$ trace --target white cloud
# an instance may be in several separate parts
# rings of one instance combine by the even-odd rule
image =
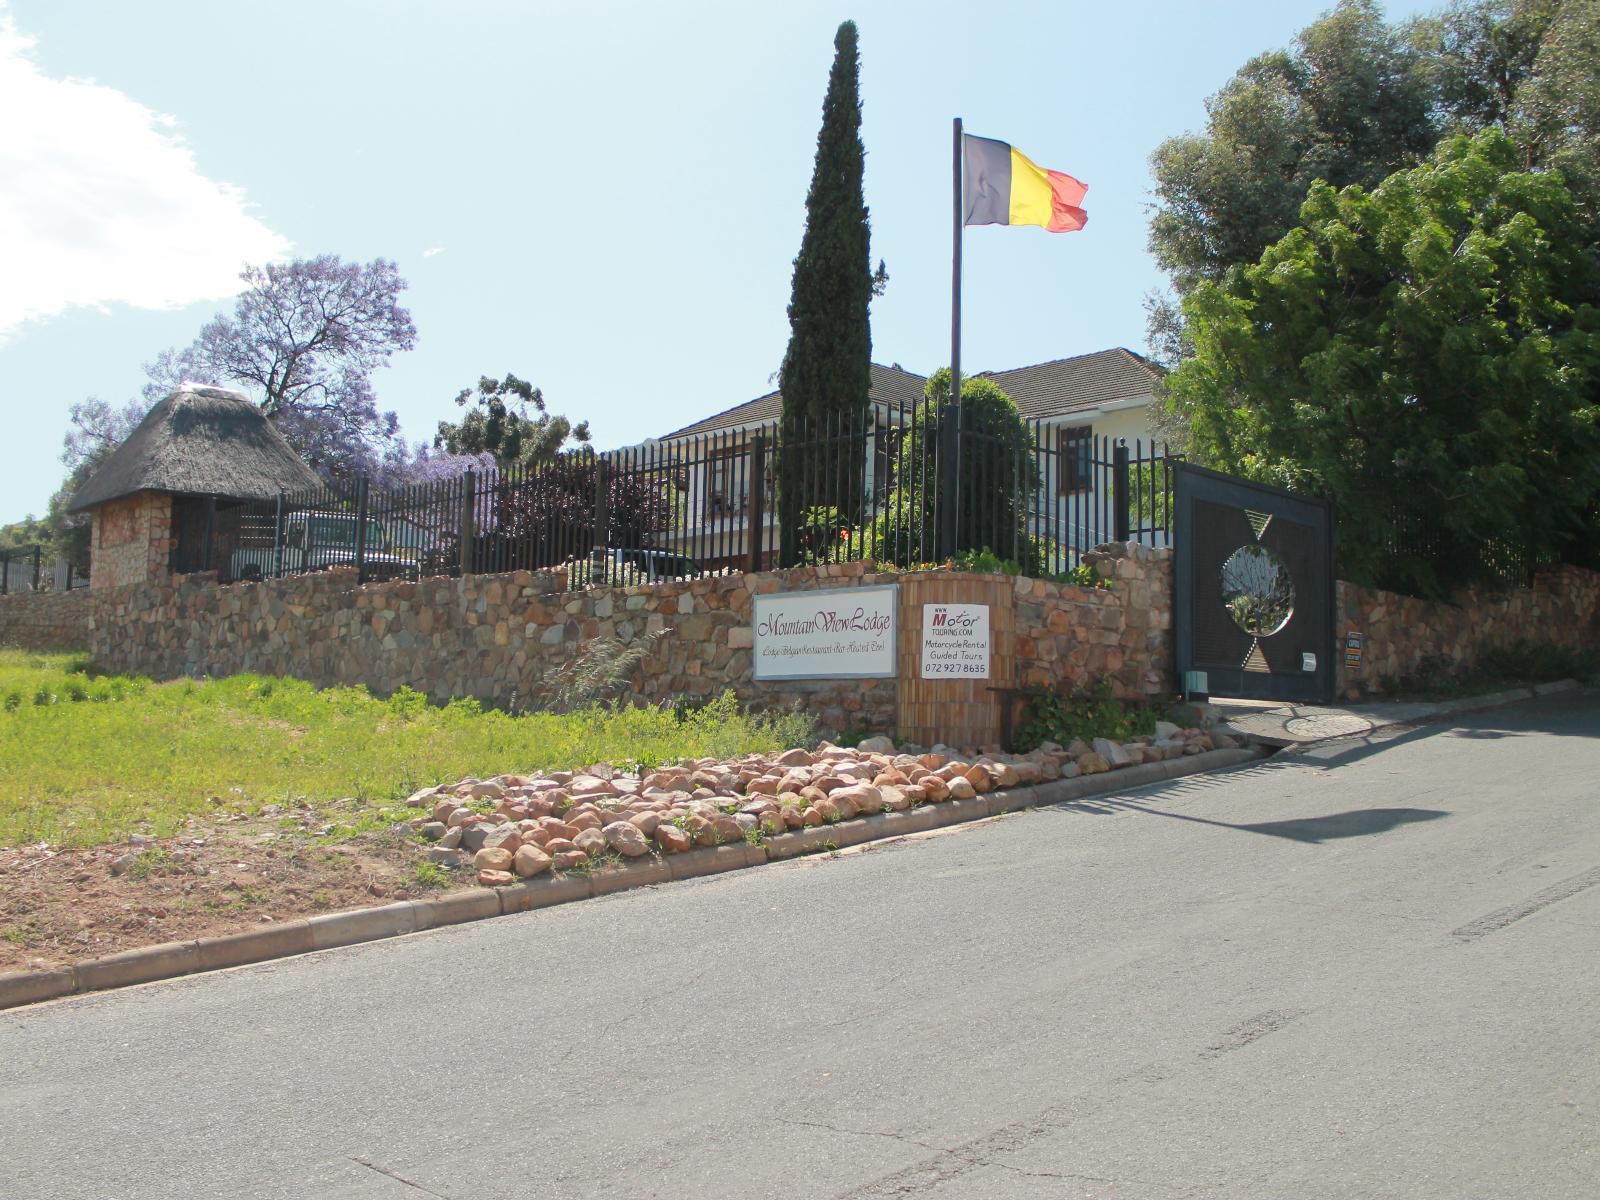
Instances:
[[[205,177],[174,129],[175,118],[157,113],[116,90],[87,80],[46,78],[28,54],[33,44],[0,10],[0,113],[11,114],[0,123],[0,314],[0,340],[26,320],[50,317],[80,304],[101,307],[115,303],[159,310],[236,294],[241,266],[285,257],[292,244],[250,213],[241,189]]]
[[[445,252],[445,247],[436,246],[427,248],[423,251],[422,258],[428,258],[441,254]]]

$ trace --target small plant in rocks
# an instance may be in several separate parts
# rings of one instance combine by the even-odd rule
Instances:
[[[453,878],[447,869],[431,862],[423,862],[415,865],[413,872],[413,880],[419,886],[430,889],[442,889],[450,885]]]
[[[1076,739],[1091,741],[1097,737],[1125,741],[1133,737],[1153,734],[1157,720],[1165,714],[1161,706],[1122,701],[1114,696],[1109,681],[1102,680],[1088,689],[1067,690],[1037,684],[1025,691],[1022,719],[1014,737],[1018,747],[1031,749],[1049,741],[1064,745]]]
[[[159,872],[170,866],[172,862],[171,854],[165,849],[155,847],[140,852],[127,869],[127,875],[134,880],[148,879],[153,873]]]

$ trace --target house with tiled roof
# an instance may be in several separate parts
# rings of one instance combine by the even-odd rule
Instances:
[[[1052,535],[1080,550],[1068,511],[1083,511],[1094,501],[1094,452],[1118,440],[1150,442],[1150,416],[1162,370],[1156,364],[1123,347],[1006,370],[978,372],[976,377],[992,380],[1006,392],[1028,423],[1039,452],[1041,479],[1035,506]],[[750,542],[747,525],[753,480],[752,450],[758,435],[770,446],[782,414],[782,394],[775,390],[653,439],[665,452],[686,463],[687,500],[693,517],[688,531],[662,540],[709,562],[735,561]],[[922,401],[927,378],[897,366],[871,365],[869,439],[875,450],[867,463],[868,487],[881,493],[891,485],[887,446]],[[775,505],[763,504],[763,520],[770,529]],[[770,502],[771,473],[764,484]]]
[[[780,391],[772,391],[760,397],[735,406],[660,437],[660,441],[669,443],[699,436],[774,428],[782,416],[782,395]],[[873,406],[896,410],[911,408],[921,402],[927,378],[896,366],[885,367],[875,363],[870,365],[869,401]]]

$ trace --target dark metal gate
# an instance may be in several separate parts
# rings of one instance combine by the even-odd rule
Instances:
[[[1325,703],[1334,698],[1334,626],[1333,520],[1332,505],[1183,463],[1175,464],[1175,636],[1180,687],[1190,694]]]

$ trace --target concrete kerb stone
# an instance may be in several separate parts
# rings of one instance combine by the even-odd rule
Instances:
[[[552,876],[547,875],[497,889],[501,915],[531,911],[588,898],[594,894],[591,877],[584,875]]]
[[[268,927],[237,934],[200,939],[196,942],[202,970],[212,970],[242,965],[309,952],[316,948],[310,925],[305,919],[272,924]]]
[[[778,861],[813,853],[829,851],[841,847],[834,833],[835,826],[823,825],[804,829],[770,838],[765,845],[768,861]]]
[[[586,876],[544,877],[498,889],[483,889],[288,922],[240,934],[146,947],[64,968],[0,975],[0,1009],[86,992],[124,986],[261,961],[560,904],[671,880],[697,878],[803,855],[975,821],[1028,807],[1065,802],[1257,760],[1257,750],[1237,749],[1215,751],[1093,775],[994,792],[965,801],[949,801],[777,835],[762,845],[735,843],[650,859]]]
[[[620,865],[597,871],[590,876],[592,895],[601,896],[645,886],[671,882],[673,875],[665,859],[652,855],[629,860]]]
[[[47,970],[15,972],[0,975],[0,1010],[21,1005],[40,1002],[71,994],[77,989],[75,973],[71,966]]]
[[[321,950],[413,932],[418,928],[416,906],[413,902],[400,902],[379,907],[313,916],[307,920],[315,949]],[[498,915],[499,907],[496,903],[494,915]]]
[[[724,845],[688,851],[665,859],[672,879],[677,880],[703,877],[767,862],[767,855],[764,848],[746,843],[732,843]]]
[[[422,930],[483,919],[501,914],[501,900],[494,889],[480,889],[473,891],[456,893],[429,900],[412,902],[417,911],[417,929]]]
[[[186,975],[203,969],[197,944],[193,941],[184,941],[139,948],[115,955],[76,964],[73,969],[76,981],[76,991],[85,992],[126,986]]]

